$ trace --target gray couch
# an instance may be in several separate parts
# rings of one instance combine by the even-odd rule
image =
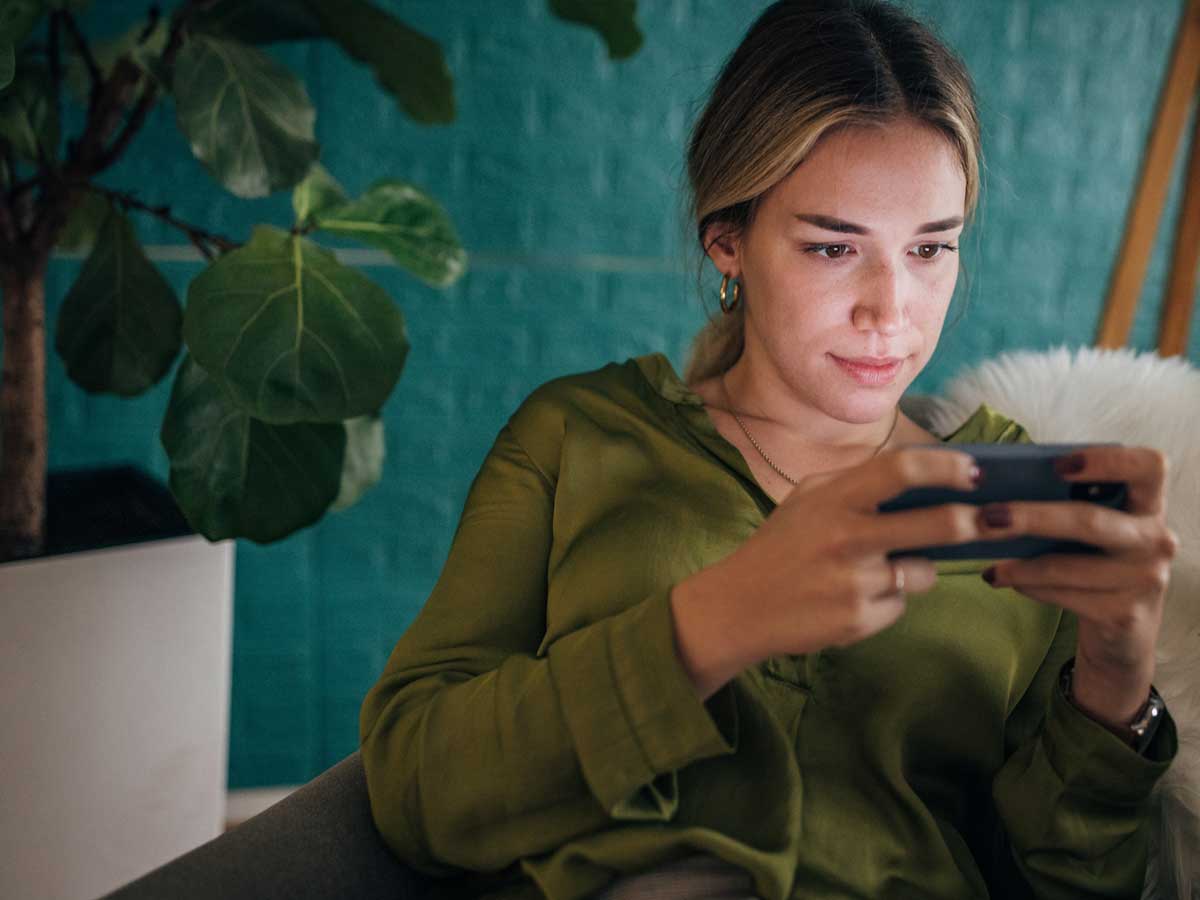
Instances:
[[[357,751],[274,805],[216,838],[107,895],[103,900],[258,900],[318,898],[356,898],[360,900],[438,900],[468,896],[473,892],[462,883],[452,880],[435,881],[404,866],[383,842],[371,817],[363,765]]]

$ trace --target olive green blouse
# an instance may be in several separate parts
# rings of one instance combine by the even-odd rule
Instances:
[[[1147,857],[1148,795],[1177,752],[1176,726],[1167,715],[1144,756],[1075,708],[1056,685],[1059,669],[1075,653],[1075,616],[980,578],[985,560],[934,561],[940,578],[933,590],[910,597],[906,614],[890,628],[851,646],[763,660],[701,702],[676,653],[669,602],[672,585],[733,552],[774,509],[738,449],[727,441],[663,354],[655,353],[548,381],[530,394],[501,429],[472,484],[444,568],[419,616],[403,634],[361,709],[360,739],[373,817],[385,841],[399,857],[426,874],[463,876],[474,894],[508,898],[580,899],[623,876],[701,851],[748,870],[761,898],[1140,897]],[[983,404],[945,442],[1031,442],[1023,427]]]

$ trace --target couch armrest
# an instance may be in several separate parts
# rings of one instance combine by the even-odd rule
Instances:
[[[384,843],[372,820],[361,758],[358,750],[269,808],[227,832],[107,895],[103,900],[215,900],[269,900],[273,898],[357,898],[361,900],[423,900],[441,895],[434,880],[405,866]]]

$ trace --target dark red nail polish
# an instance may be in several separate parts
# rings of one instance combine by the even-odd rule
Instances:
[[[981,507],[980,514],[985,525],[992,528],[1002,528],[1010,526],[1012,522],[1011,512],[1004,503],[988,503]]]
[[[994,585],[995,579],[995,567],[993,566],[986,569],[982,574],[982,578],[990,585]]]
[[[1067,475],[1076,474],[1082,471],[1085,465],[1085,458],[1080,454],[1074,453],[1054,460],[1054,469],[1057,474],[1062,475]]]

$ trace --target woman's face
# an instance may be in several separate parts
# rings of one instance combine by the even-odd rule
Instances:
[[[935,130],[907,121],[877,128],[851,127],[826,134],[802,164],[763,198],[752,224],[741,237],[709,251],[721,271],[740,277],[746,305],[746,352],[738,365],[748,365],[743,376],[765,395],[781,391],[842,421],[866,423],[888,415],[935,350],[958,275],[957,239],[962,230],[966,179],[950,144]],[[832,357],[903,357],[896,377],[885,385],[862,385],[836,362]]]

